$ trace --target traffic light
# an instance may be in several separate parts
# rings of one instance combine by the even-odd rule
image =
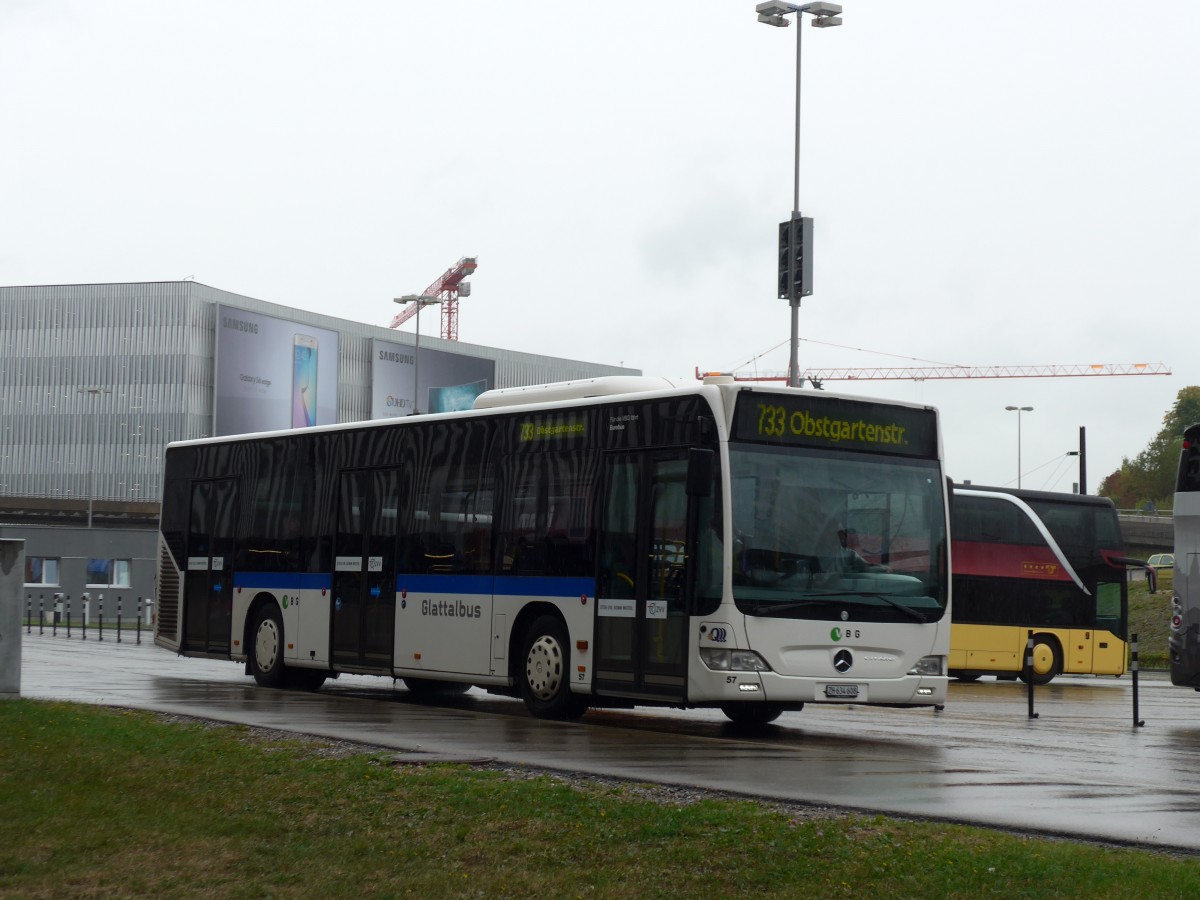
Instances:
[[[781,300],[812,295],[813,253],[813,219],[794,213],[792,219],[779,224],[778,296]]]

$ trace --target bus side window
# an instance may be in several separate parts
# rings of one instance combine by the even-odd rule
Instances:
[[[563,577],[591,577],[594,568],[592,509],[598,466],[596,454],[576,451],[530,452],[511,456],[506,465],[507,500],[499,533],[501,545],[499,571],[514,575],[541,575]]]
[[[1121,618],[1121,586],[1116,583],[1102,583],[1097,586],[1096,607],[1096,627],[1105,628],[1124,638],[1120,628]]]
[[[623,462],[613,466],[611,483],[608,490],[601,543],[597,591],[604,596],[619,599],[635,598],[637,571],[637,498],[638,470],[635,462]]]
[[[412,511],[400,533],[398,553],[402,569],[411,572],[438,574],[486,574],[491,572],[491,535],[495,476],[488,456],[490,427],[488,422],[457,422],[439,430],[431,426],[414,430],[413,490],[411,503],[404,504]]]

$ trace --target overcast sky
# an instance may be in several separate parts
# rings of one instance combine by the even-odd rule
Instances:
[[[792,207],[796,31],[758,24],[752,0],[605,3],[237,0],[0,0],[0,285],[192,279],[269,301],[385,326],[397,310],[392,297],[420,291],[463,255],[478,256],[473,295],[459,304],[461,341],[640,368],[649,374],[691,377],[696,368],[770,374],[786,370],[789,311],[775,296],[775,231]],[[800,367],[1166,363],[1172,376],[826,383],[826,389],[930,403],[941,409],[949,474],[981,484],[1016,484],[1017,420],[1005,405],[1035,407],[1022,416],[1023,487],[1071,491],[1080,426],[1087,427],[1089,488],[1148,443],[1181,387],[1200,383],[1200,355],[1195,351],[1200,135],[1200,3],[1164,0],[1147,11],[1113,0],[1067,0],[1018,7],[954,0],[929,8],[887,0],[846,0],[843,28],[803,29],[801,210],[816,220],[815,294],[800,309]],[[437,316],[427,315],[422,331],[437,334]]]

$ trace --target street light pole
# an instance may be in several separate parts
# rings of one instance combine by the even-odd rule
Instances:
[[[1018,481],[1017,488],[1021,488],[1022,463],[1021,458],[1021,416],[1023,412],[1033,411],[1033,407],[1029,406],[1005,406],[1006,411],[1016,411],[1018,424]]]
[[[423,306],[440,302],[439,298],[426,295],[407,294],[398,298],[394,298],[394,302],[402,304],[416,303],[416,334],[414,346],[414,396],[413,409],[410,415],[419,415],[419,350],[420,328],[420,311]]]
[[[93,444],[92,457],[89,464],[87,487],[87,528],[91,529],[93,524],[94,479],[98,449],[99,417],[96,413],[94,401],[90,405],[93,416]],[[89,395],[92,400],[101,395],[108,393],[112,390],[96,387],[77,389],[77,393]]]
[[[801,101],[802,21],[805,11],[813,17],[811,23],[815,27],[832,27],[841,25],[842,6],[834,3],[812,2],[799,5],[773,0],[756,4],[757,21],[777,27],[788,27],[791,23],[784,17],[791,13],[796,13],[797,24],[795,112],[794,185],[788,254],[791,264],[795,265],[796,252],[802,228],[799,200],[801,137]],[[799,388],[802,383],[798,363],[799,329],[798,321],[801,296],[797,278],[789,276],[787,293],[790,310],[790,347],[787,385]],[[811,247],[806,253],[811,256]]]

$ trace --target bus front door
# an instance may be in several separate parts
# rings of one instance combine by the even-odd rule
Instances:
[[[396,594],[395,583],[395,550],[398,518],[400,471],[396,469],[343,471],[339,484],[331,629],[332,659],[335,665],[377,672],[391,670],[394,650]]]
[[[233,565],[237,503],[237,480],[232,478],[198,481],[193,484],[190,504],[184,603],[185,628],[183,649],[199,653],[227,655],[231,652]]]
[[[660,452],[616,455],[607,459],[602,533],[600,539],[596,610],[595,690],[600,694],[669,701],[686,699],[687,606],[685,599],[687,496],[687,456]]]

